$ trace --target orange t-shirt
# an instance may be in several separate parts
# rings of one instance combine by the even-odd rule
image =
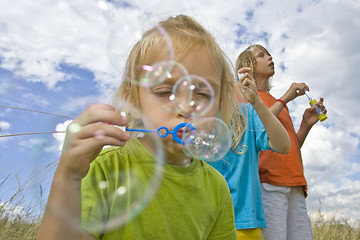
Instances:
[[[264,151],[260,153],[259,165],[259,169],[260,181],[263,183],[268,183],[273,185],[284,186],[306,186],[307,184],[304,174],[302,159],[300,150],[300,146],[295,129],[292,122],[287,106],[279,114],[278,118],[287,131],[291,141],[291,148],[289,154],[281,154],[274,152],[270,150]],[[276,100],[273,96],[268,93],[258,90],[258,94],[268,108],[274,104]]]

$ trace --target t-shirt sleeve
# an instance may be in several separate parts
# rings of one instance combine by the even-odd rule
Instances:
[[[225,185],[223,189],[225,190],[223,193],[224,198],[222,199],[222,203],[217,220],[208,238],[210,240],[234,240],[238,237],[236,232],[234,215],[233,204],[229,189],[228,188],[225,181],[224,180]]]
[[[249,125],[255,133],[255,139],[257,151],[260,152],[258,151],[272,150],[269,145],[269,141],[267,133],[259,117],[254,108],[251,107],[251,109],[248,109],[249,113],[249,118],[252,117],[249,120]]]

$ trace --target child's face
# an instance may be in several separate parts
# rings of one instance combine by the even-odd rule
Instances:
[[[266,53],[267,52],[257,46],[252,50],[252,53],[256,60],[256,65],[254,70],[254,74],[255,78],[259,77],[267,79],[274,75],[275,71],[274,68],[274,64],[272,60],[272,57]]]
[[[214,90],[214,100],[213,104],[207,112],[202,117],[217,117],[219,109],[221,80],[222,74],[222,70],[218,63],[216,64],[215,59],[208,54],[206,48],[197,48],[196,50],[192,51],[180,62],[187,70],[189,75],[197,75],[208,81]],[[164,108],[154,101],[154,97],[164,97],[162,96],[158,96],[145,88],[139,87],[140,103],[140,107],[143,114],[151,121],[152,127],[157,129],[162,126],[167,127],[171,132],[178,123],[191,121],[188,117],[190,115],[185,110],[179,113],[176,113],[165,111]],[[179,157],[180,158],[184,158],[184,154],[182,150],[182,146],[173,140],[170,133],[163,141],[167,155],[173,158]],[[170,91],[176,82],[183,75],[175,71],[172,77],[160,84],[156,86],[156,91]]]

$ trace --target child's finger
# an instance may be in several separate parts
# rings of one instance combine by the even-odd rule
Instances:
[[[320,97],[319,102],[317,103],[319,107],[320,107],[324,114],[328,113],[327,112],[327,110],[323,103],[324,99],[325,98]]]
[[[248,74],[250,73],[246,73],[242,76],[241,81],[242,83],[246,80],[247,83],[250,84],[255,84],[255,80],[253,79],[252,75]]]
[[[82,144],[83,146],[88,148],[90,149],[95,148],[99,146],[109,145],[114,146],[124,146],[126,143],[126,141],[120,139],[105,135],[101,135],[99,132],[99,134],[91,138],[81,139],[78,145],[78,146]]]
[[[304,95],[305,93],[305,91],[309,91],[309,87],[304,83],[298,83],[294,82],[291,86],[291,89],[292,87],[294,92],[295,90],[296,95],[299,96]]]
[[[127,125],[127,121],[126,117],[125,117],[112,106],[107,104],[94,104],[89,106],[86,110],[81,113],[78,118],[77,118],[72,122],[79,124],[80,126],[84,126],[92,123],[101,122],[107,122],[116,125],[121,126],[125,126]]]
[[[238,70],[239,75],[240,74],[242,74],[247,73],[252,74],[252,69],[249,67],[244,67]]]
[[[245,77],[246,78],[248,75],[248,73],[240,73],[239,79],[241,83]]]
[[[130,139],[130,134],[127,132],[125,132],[111,124],[107,124],[99,122],[91,124],[89,124],[84,126],[80,126],[80,131],[76,132],[73,132],[74,138],[81,139],[94,138],[92,137],[98,138],[102,136],[110,137],[115,138],[122,141],[126,141]],[[71,126],[69,126],[70,128],[71,130]]]
[[[251,86],[252,83],[250,79],[246,78],[245,78],[242,82],[243,85],[247,87]]]
[[[309,87],[307,87],[309,86],[304,83],[304,88],[308,91],[310,91]]]

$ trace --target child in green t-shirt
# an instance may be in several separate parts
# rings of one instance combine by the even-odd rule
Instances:
[[[132,108],[127,105],[121,110],[127,113],[125,118],[113,105],[103,104],[95,104],[90,106],[75,119],[68,128],[60,160],[55,173],[47,205],[37,239],[157,239],[219,239],[223,240],[236,239],[236,234],[231,196],[224,178],[213,168],[201,160],[189,157],[184,152],[181,145],[173,140],[170,135],[160,140],[164,154],[162,167],[155,191],[140,202],[135,201],[142,189],[148,187],[149,175],[154,174],[158,165],[154,149],[154,139],[146,136],[140,139],[130,139],[130,133],[115,126],[139,127],[140,122],[145,129],[156,129],[163,126],[172,131],[179,123],[190,121],[194,117],[191,112],[198,109],[191,104],[186,108],[166,111],[173,106],[172,93],[175,84],[184,72],[188,76],[199,76],[206,80],[212,87],[214,94],[210,104],[209,92],[201,91],[194,93],[203,102],[209,101],[206,112],[195,116],[202,118],[217,117],[230,126],[235,145],[240,141],[246,120],[237,106],[233,93],[235,84],[227,58],[210,33],[194,20],[189,17],[181,15],[160,22],[159,26],[145,32],[141,40],[136,43],[130,53],[125,70],[124,78],[115,96],[140,110],[141,114],[137,115],[131,112]],[[141,79],[149,79],[147,70],[152,68],[166,68],[166,79],[152,86],[143,87]],[[173,57],[177,64],[158,66],[165,62]],[[124,198],[117,198],[129,190],[133,191]],[[133,186],[128,188],[121,186],[122,181]],[[113,147],[103,150],[104,145],[112,145]],[[174,48],[173,53],[169,45],[169,39]],[[169,38],[164,37],[164,30]]]

